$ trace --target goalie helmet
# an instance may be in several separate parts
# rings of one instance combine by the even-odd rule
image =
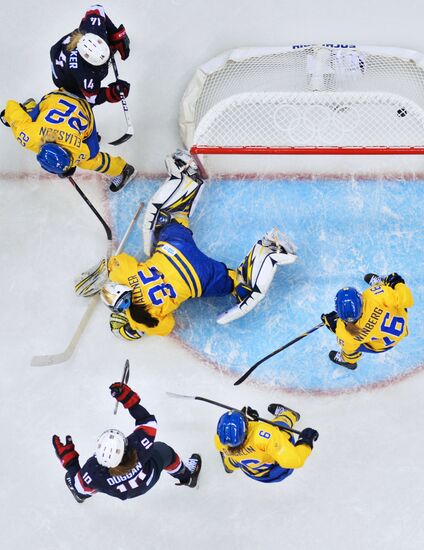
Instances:
[[[132,291],[131,287],[124,285],[119,284],[115,282],[110,281],[102,287],[100,293],[101,299],[106,306],[113,311],[118,312],[122,312],[126,310],[130,307],[131,303],[131,299]]]
[[[104,64],[109,60],[110,54],[110,50],[108,44],[98,35],[91,33],[85,33],[80,39],[77,44],[77,49],[82,58],[91,65],[96,66],[100,66]]]
[[[345,322],[354,323],[361,317],[363,302],[361,294],[353,287],[345,287],[337,292],[335,299],[335,309],[339,317]]]
[[[95,454],[96,459],[99,464],[108,468],[113,468],[119,465],[123,459],[127,444],[127,439],[123,433],[116,429],[108,429],[101,434],[98,439]]]
[[[72,158],[70,153],[62,147],[54,143],[46,143],[41,147],[39,152],[36,157],[42,168],[47,171],[54,174],[63,174],[68,169],[69,169],[72,163]]]
[[[239,411],[229,411],[220,417],[217,427],[217,434],[221,443],[229,447],[238,447],[243,443],[247,435],[247,424],[245,416]]]

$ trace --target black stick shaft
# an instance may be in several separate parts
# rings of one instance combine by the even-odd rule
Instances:
[[[73,178],[69,175],[68,179],[73,186],[89,207],[96,216],[103,226],[106,232],[108,241],[112,241],[112,232],[109,226],[102,217],[88,198],[77,184]]]
[[[291,341],[279,348],[269,354],[258,361],[245,372],[233,385],[238,385],[242,383],[257,367],[270,358],[304,338],[313,332],[324,326],[324,323],[322,322],[311,329],[300,335]]]
[[[121,389],[123,385],[123,384],[127,384],[129,379],[130,369],[129,361],[128,358],[125,362],[125,364],[122,376],[121,383]],[[119,402],[117,400],[114,409],[114,415],[116,415],[118,410]]]

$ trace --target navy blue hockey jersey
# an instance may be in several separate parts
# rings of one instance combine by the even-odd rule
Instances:
[[[105,102],[104,94],[99,95],[101,88],[101,82],[108,75],[108,63],[100,66],[93,66],[83,59],[75,47],[69,52],[67,48],[71,40],[72,32],[60,39],[50,50],[50,56],[52,64],[52,77],[56,86],[85,99],[93,105]],[[106,14],[103,7],[98,5],[93,5],[87,11],[82,20],[78,29],[83,32],[96,34],[108,43],[108,35],[114,33],[117,29]]]
[[[130,472],[125,475],[111,475],[108,468],[99,464],[95,456],[90,457],[81,469],[77,463],[73,468],[68,469],[67,477],[72,487],[80,498],[85,499],[98,492],[105,493],[111,496],[124,500],[142,495],[151,489],[159,479],[162,468],[152,457],[152,451],[157,429],[156,419],[142,405],[136,405],[128,410],[136,421],[136,427],[133,433],[128,436],[127,452],[136,449],[138,461]]]

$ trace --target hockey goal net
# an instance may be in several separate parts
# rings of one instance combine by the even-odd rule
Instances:
[[[180,129],[184,144],[195,155],[306,155],[350,154],[379,155],[424,154],[424,55],[415,51],[397,48],[326,44],[322,45],[269,48],[243,48],[224,53],[198,68],[183,96],[180,114]]]

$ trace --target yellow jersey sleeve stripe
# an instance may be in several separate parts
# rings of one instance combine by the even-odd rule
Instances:
[[[188,285],[194,297],[200,297],[202,293],[202,286],[199,278],[195,270],[182,253],[178,251],[176,254],[170,255],[166,252],[166,249],[160,247],[163,245],[168,243],[165,242],[159,242],[156,250],[162,253],[175,268],[180,274],[182,269],[186,276],[184,279],[187,283],[188,279],[191,282]],[[177,264],[180,268],[178,270]]]

